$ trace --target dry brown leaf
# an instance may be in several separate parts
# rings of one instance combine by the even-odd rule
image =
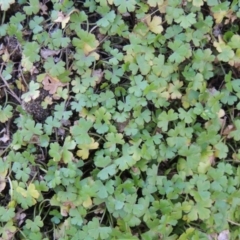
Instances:
[[[40,3],[41,15],[48,15],[48,11],[47,13],[48,7],[45,5],[47,4]]]
[[[230,137],[229,136],[230,132],[234,131],[235,129],[236,128],[232,125],[230,125],[226,126],[226,127],[223,131],[222,135],[227,136],[229,139]]]
[[[20,226],[24,221],[26,217],[26,215],[27,214],[23,213],[23,209],[18,209],[18,211],[15,216],[14,219],[14,220],[18,221],[18,226]]]
[[[61,87],[67,85],[60,82],[60,80],[47,74],[46,74],[42,82],[43,84],[43,88],[49,92],[51,94],[55,94],[57,91],[58,87]]]
[[[60,50],[56,51],[58,50],[45,49],[41,49],[40,53],[42,58],[46,59],[51,56],[55,56],[55,55],[59,54]]]
[[[103,76],[104,72],[100,69],[96,70],[94,70],[92,74],[93,77],[97,77],[99,79],[94,83],[98,84],[101,83]]]
[[[232,14],[235,13],[231,10],[228,10],[228,11],[225,17],[229,19],[225,20],[224,24],[227,25],[225,24],[233,23],[237,18],[236,14]]]

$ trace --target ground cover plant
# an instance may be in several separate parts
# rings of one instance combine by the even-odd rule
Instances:
[[[123,239],[163,240],[183,239],[240,239],[240,105],[239,101],[240,95],[240,1],[196,0],[93,0],[80,1],[66,0],[0,0],[0,211],[0,239],[42,239],[76,240]]]

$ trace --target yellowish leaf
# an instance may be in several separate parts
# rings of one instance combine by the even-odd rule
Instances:
[[[4,51],[4,54],[2,55],[2,59],[4,62],[8,62],[10,58],[10,55],[7,49],[7,47]]]
[[[221,36],[218,36],[218,41],[214,41],[213,46],[214,44],[214,46],[217,50],[218,52],[222,52],[225,47],[226,49],[226,44],[225,43],[222,39]]]
[[[18,186],[16,189],[16,191],[22,195],[23,197],[27,197],[27,193],[26,190]]]
[[[36,189],[34,184],[30,183],[30,184],[27,189],[28,193],[34,198],[37,199],[40,195],[38,191]]]
[[[88,158],[89,156],[89,150],[97,149],[99,145],[97,141],[96,143],[92,137],[91,139],[91,143],[89,144],[80,144],[79,143],[78,148],[82,149],[77,151],[77,156],[81,157],[84,160]]]
[[[91,197],[87,196],[89,197],[83,202],[83,206],[86,208],[88,208],[92,206],[92,201]]]
[[[162,22],[162,18],[158,16],[154,16],[151,21],[151,15],[147,15],[145,18],[146,23],[150,30],[151,31],[154,33],[159,34],[163,31]]]
[[[6,181],[5,178],[7,174],[8,171],[6,169],[5,171],[0,173],[0,192],[1,192],[5,189],[6,185]]]
[[[225,111],[222,109],[220,109],[218,113],[218,118],[221,118],[225,116]]]
[[[162,13],[166,13],[166,9],[168,5],[168,0],[166,0],[161,4],[162,3],[158,3],[158,8],[161,14]]]
[[[213,13],[213,18],[214,16],[215,21],[217,24],[221,23],[224,17],[226,16],[227,12],[228,11],[218,11],[220,12]]]

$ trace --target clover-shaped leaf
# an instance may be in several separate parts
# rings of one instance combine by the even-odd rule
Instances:
[[[78,147],[79,148],[81,149],[77,151],[77,156],[81,157],[83,160],[88,159],[89,155],[89,150],[97,149],[99,145],[97,141],[96,143],[92,137],[91,139],[91,143],[89,144],[79,144]]]
[[[28,102],[35,99],[39,97],[40,91],[38,90],[40,86],[39,83],[37,83],[33,81],[31,81],[29,85],[29,91],[27,92],[22,95],[22,99],[26,102]]]
[[[13,107],[10,105],[8,105],[2,109],[2,106],[0,106],[0,122],[1,122],[3,123],[7,121],[11,118],[13,114],[12,113]]]
[[[145,19],[146,23],[150,30],[151,31],[156,34],[159,34],[163,32],[162,22],[162,18],[158,16],[154,16],[151,20],[151,15],[147,15],[146,17],[145,15]]]

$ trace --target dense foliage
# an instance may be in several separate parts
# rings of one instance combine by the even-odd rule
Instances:
[[[1,19],[0,37],[0,237],[5,240],[16,239],[40,240],[53,239],[65,240],[134,239],[153,240],[196,239],[240,239],[240,91],[240,1],[200,0],[90,0],[83,1],[65,0],[0,0]]]

